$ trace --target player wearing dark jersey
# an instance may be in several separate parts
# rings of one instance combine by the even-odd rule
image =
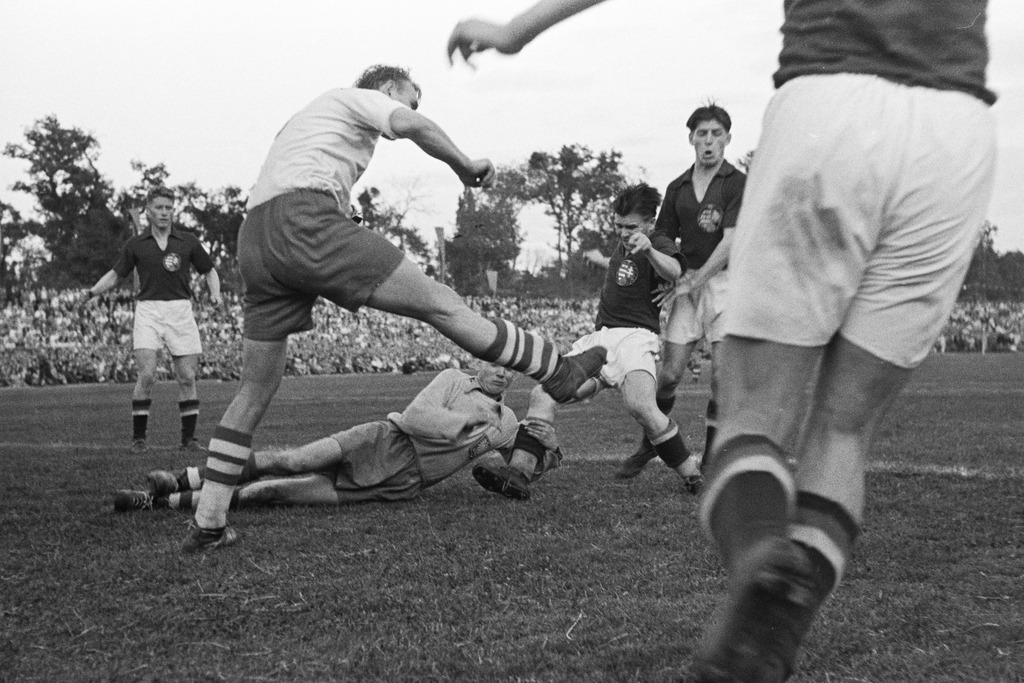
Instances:
[[[696,654],[693,679],[700,683],[786,680],[795,669],[797,652],[819,608],[843,575],[863,520],[865,462],[876,427],[931,346],[951,312],[974,251],[992,192],[996,148],[994,122],[987,107],[996,99],[985,83],[988,52],[985,31],[987,0],[785,0],[776,94],[769,105],[730,255],[730,283],[722,351],[719,434],[710,457],[708,486],[701,505],[702,522],[718,546],[730,576],[728,599]],[[552,24],[596,4],[601,0],[543,0],[502,27],[475,19],[457,25],[447,48],[466,57],[490,47],[512,54]],[[791,454],[798,464],[795,473],[787,465]]]
[[[165,346],[171,355],[179,390],[179,411],[181,422],[181,449],[194,451],[202,449],[195,436],[200,404],[196,386],[197,363],[202,350],[198,327],[192,311],[191,268],[204,276],[214,305],[221,304],[220,281],[212,259],[194,234],[173,228],[174,192],[167,188],[157,187],[148,194],[145,206],[150,230],[130,238],[123,247],[115,264],[85,295],[89,300],[111,289],[134,271],[138,273],[139,288],[134,319],[133,341],[138,378],[132,395],[132,451],[146,451],[148,422],[153,387],[156,381],[157,353]]]
[[[688,364],[698,343],[704,340],[711,348],[711,397],[706,408],[706,433],[704,453],[711,450],[716,429],[717,363],[719,343],[724,338],[723,321],[724,303],[728,288],[728,255],[741,204],[745,175],[725,160],[725,149],[731,140],[731,118],[723,107],[711,104],[696,109],[686,122],[696,158],[693,165],[668,185],[655,230],[678,242],[691,270],[667,291],[661,301],[668,311],[668,320],[662,338],[661,364],[659,368],[657,400],[660,409],[668,415],[675,403],[677,387],[687,371]],[[624,461],[616,474],[621,478],[634,478],[655,454],[649,442],[643,438],[639,450]]]
[[[599,375],[583,385],[576,395],[577,399],[589,398],[605,387],[619,388],[628,412],[641,426],[655,453],[684,480],[684,487],[695,494],[700,488],[699,459],[688,452],[677,424],[659,409],[655,398],[660,324],[660,308],[651,295],[660,285],[673,282],[686,272],[687,262],[672,239],[654,230],[656,212],[661,199],[659,191],[641,183],[625,188],[612,205],[614,224],[619,240],[611,256],[606,258],[596,249],[584,255],[587,259],[608,269],[601,293],[595,332],[573,343],[572,353],[582,353],[595,346],[607,348],[607,360]]]

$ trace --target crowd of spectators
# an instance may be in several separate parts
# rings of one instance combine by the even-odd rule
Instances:
[[[135,381],[132,345],[133,297],[124,293],[112,293],[86,306],[80,291],[50,292],[44,289],[17,295],[3,306],[0,322],[0,386],[10,386]],[[322,302],[314,310],[315,331],[292,336],[286,374],[297,375],[367,372],[411,372],[465,366],[472,358],[425,323],[366,309],[353,313]],[[1024,303],[963,302],[958,305],[935,346],[936,352],[967,352],[1018,351],[1024,331]],[[506,318],[555,340],[563,349],[594,328],[597,300],[522,299],[518,298],[468,298],[469,305],[486,316]],[[226,293],[223,306],[215,308],[205,301],[195,305],[204,345],[199,378],[233,380],[241,375],[241,305],[239,297]],[[172,377],[170,359],[163,356],[159,370],[161,380]]]

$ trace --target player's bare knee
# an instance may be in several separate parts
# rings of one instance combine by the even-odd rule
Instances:
[[[196,373],[193,371],[180,371],[176,379],[179,385],[182,389],[190,390],[194,388],[196,383]]]
[[[278,485],[273,481],[261,481],[254,485],[248,486],[241,489],[239,496],[240,503],[247,505],[270,505],[279,501],[281,496]]]
[[[539,417],[547,419],[553,419],[556,403],[552,397],[538,384],[531,390],[529,402],[528,416]]]
[[[148,393],[152,390],[156,383],[157,378],[155,369],[141,369],[138,373],[137,382],[140,387]]]

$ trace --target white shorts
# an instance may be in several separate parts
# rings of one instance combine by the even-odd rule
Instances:
[[[994,121],[986,105],[972,96],[957,92],[899,85],[873,76],[844,74],[795,78],[778,90],[766,111],[762,135],[746,187],[729,263],[730,287],[724,318],[726,334],[807,347],[824,346],[837,334],[895,366],[913,368],[923,360],[949,316],[970,263],[986,215],[993,186],[995,147]]]
[[[186,299],[169,301],[151,300],[137,301],[135,311],[133,337],[135,350],[144,349],[159,350],[166,346],[171,355],[176,357],[202,354],[202,349],[198,327],[193,315],[191,301]]]
[[[711,277],[703,287],[675,299],[669,312],[663,335],[666,342],[682,345],[698,342],[703,339],[710,343],[720,342],[725,336],[722,316],[728,291],[728,270],[723,270]],[[692,277],[692,273],[683,277]]]
[[[575,355],[595,346],[604,346],[607,351],[606,364],[602,367],[600,375],[603,382],[610,387],[619,387],[628,373],[637,370],[648,372],[652,377],[657,378],[657,360],[659,349],[658,335],[651,331],[643,328],[606,328],[585,336],[574,342],[569,355]]]

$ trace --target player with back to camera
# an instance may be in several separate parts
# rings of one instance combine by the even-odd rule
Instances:
[[[311,310],[320,296],[355,312],[363,305],[427,322],[476,358],[522,372],[537,380],[557,400],[569,400],[584,381],[598,371],[605,358],[601,348],[567,360],[551,342],[501,319],[487,320],[472,310],[453,290],[428,277],[385,237],[357,224],[350,216],[350,192],[370,161],[379,138],[409,138],[426,153],[446,163],[468,187],[490,187],[495,170],[488,159],[469,159],[437,124],[417,112],[422,92],[404,68],[379,65],[368,68],[351,88],[337,88],[324,93],[292,117],[277,134],[249,198],[248,212],[238,235],[239,266],[245,287],[242,382],[210,441],[203,494],[195,514],[195,526],[181,547],[186,552],[205,551],[234,544],[238,536],[226,523],[232,493],[251,452],[252,435],[279,387],[285,366],[288,336],[313,329]]]
[[[865,463],[877,426],[930,348],[950,314],[977,244],[992,191],[996,142],[990,106],[997,97],[987,86],[986,0],[877,0],[868,4],[840,0],[801,0],[784,2],[783,45],[774,79],[777,90],[768,107],[730,253],[730,281],[721,358],[719,430],[708,467],[709,478],[701,506],[702,523],[717,544],[730,578],[728,596],[697,651],[691,677],[699,683],[784,681],[793,673],[800,646],[820,608],[844,574],[863,522]],[[543,0],[502,26],[474,19],[457,25],[447,48],[466,57],[490,47],[512,54],[551,25],[600,2],[596,0]],[[795,471],[787,467],[787,455],[795,455]]]
[[[686,271],[686,261],[673,240],[661,233],[655,232],[655,217],[662,198],[657,190],[642,182],[625,188],[612,203],[613,224],[619,239],[610,258],[593,249],[584,255],[590,261],[608,269],[600,298],[595,332],[573,343],[572,353],[583,353],[596,346],[606,349],[607,359],[598,376],[587,381],[576,393],[577,400],[589,399],[606,387],[619,388],[628,413],[640,424],[657,455],[682,478],[686,489],[694,493],[698,491],[701,483],[698,458],[688,452],[677,424],[660,410],[656,401],[656,359],[659,344],[660,310],[651,293],[661,284],[674,282]]]
[[[697,344],[704,339],[711,347],[711,397],[707,405],[704,453],[710,452],[716,431],[718,380],[717,371],[720,342],[724,336],[722,325],[728,274],[726,269],[746,176],[725,159],[725,150],[731,139],[732,120],[725,109],[713,103],[696,108],[686,122],[689,143],[694,147],[696,159],[693,165],[668,185],[655,228],[673,240],[677,240],[691,270],[666,291],[661,301],[669,312],[662,340],[661,359],[658,374],[657,404],[667,416],[674,406],[678,386],[688,369],[688,363]],[[643,437],[639,450],[624,461],[616,475],[621,478],[634,478],[656,454],[648,439]]]
[[[158,352],[165,347],[171,355],[178,387],[182,451],[203,451],[195,436],[200,404],[196,384],[196,379],[202,347],[199,330],[193,314],[191,282],[190,274],[193,267],[205,278],[213,306],[221,305],[220,279],[211,258],[194,234],[173,227],[174,192],[167,187],[156,187],[147,194],[146,209],[149,229],[126,242],[112,268],[83,294],[90,301],[115,287],[134,270],[138,273],[139,288],[134,316],[133,343],[138,377],[132,395],[132,452],[144,452],[147,447],[147,431],[153,390],[157,377]]]
[[[540,386],[534,388],[526,418],[518,423],[515,414],[502,400],[516,374],[498,365],[482,363],[475,377],[454,368],[440,372],[403,411],[389,414],[387,419],[358,425],[297,448],[253,452],[248,458],[231,499],[230,508],[266,505],[334,505],[376,500],[408,500],[472,463],[487,463],[487,472],[505,472],[502,483],[473,472],[483,487],[511,498],[529,499],[528,484],[559,465],[562,458],[553,424],[555,403]],[[115,493],[114,508],[120,512],[159,508],[194,510],[201,501],[205,472],[196,466],[177,472],[158,470],[147,474],[147,490],[122,490]]]

